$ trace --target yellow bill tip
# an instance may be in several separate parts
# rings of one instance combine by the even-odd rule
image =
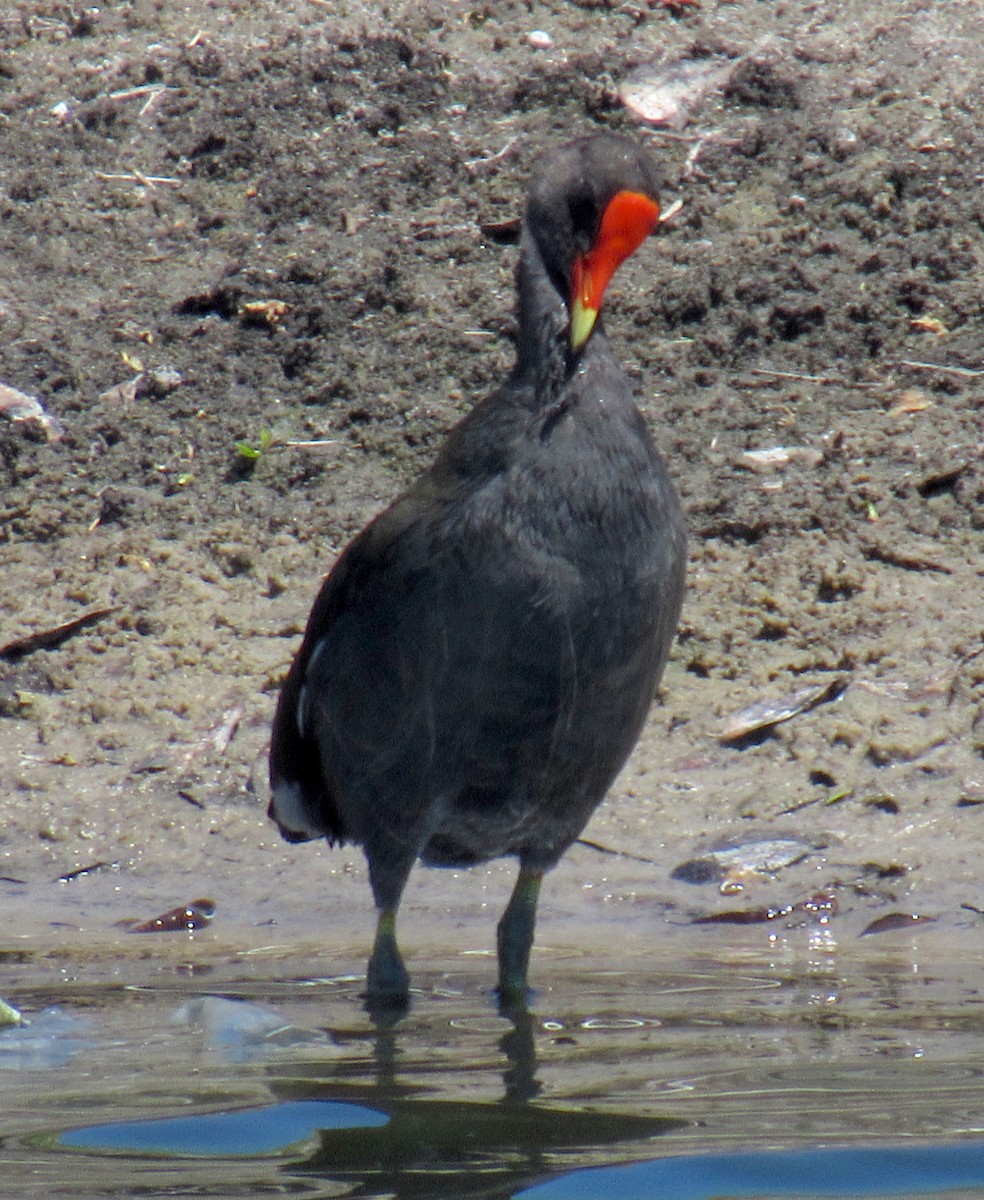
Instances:
[[[577,353],[587,341],[594,327],[598,314],[598,309],[587,306],[579,296],[575,296],[571,304],[570,319],[570,341],[572,350]]]

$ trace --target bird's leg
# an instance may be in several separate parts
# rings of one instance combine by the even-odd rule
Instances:
[[[380,909],[374,942],[367,969],[367,995],[369,1007],[403,1008],[409,1004],[409,976],[396,942],[396,907]]]
[[[512,895],[498,926],[497,937],[499,968],[499,992],[500,1006],[505,1010],[526,1008],[527,978],[529,959],[534,933],[537,903],[543,875],[543,870],[532,870],[521,865]]]
[[[409,975],[398,947],[396,936],[396,916],[401,897],[418,849],[417,844],[404,839],[396,840],[387,828],[376,829],[373,840],[364,845],[369,871],[369,877],[378,916],[375,937],[367,968],[366,1006],[370,1014],[388,1020],[403,1014],[409,1007]]]

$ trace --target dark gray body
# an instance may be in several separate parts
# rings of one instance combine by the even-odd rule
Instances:
[[[566,350],[567,304],[552,277],[570,265],[549,261],[555,229],[540,231],[535,213],[527,216],[520,276],[520,342],[517,366],[507,385],[480,404],[453,430],[433,466],[350,544],[322,588],[279,703],[271,747],[272,815],[288,838],[325,837],[364,845],[379,908],[395,907],[414,860],[458,866],[514,854],[526,868],[551,868],[579,834],[636,742],[668,654],[683,595],[685,533],[676,495],[600,324],[576,359]]]

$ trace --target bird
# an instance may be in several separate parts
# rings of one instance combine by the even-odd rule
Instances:
[[[649,148],[624,135],[597,132],[543,152],[534,165],[520,231],[515,365],[503,384],[473,407],[451,430],[428,468],[348,544],[321,585],[295,658],[281,686],[271,737],[269,815],[289,842],[317,839],[362,845],[377,914],[365,994],[370,1011],[409,1007],[410,978],[396,939],[397,908],[413,864],[465,867],[508,856],[519,860],[515,886],[497,927],[498,995],[502,1011],[526,1009],[528,974],[541,881],[578,837],[636,744],[664,669],[678,622],[685,586],[686,531],[678,495],[605,333],[600,310],[612,274],[659,226],[660,169]]]

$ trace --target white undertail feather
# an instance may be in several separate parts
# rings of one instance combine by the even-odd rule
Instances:
[[[274,784],[271,809],[273,817],[280,829],[295,840],[309,840],[324,837],[324,830],[314,824],[305,804],[301,787],[296,782],[283,780]]]

